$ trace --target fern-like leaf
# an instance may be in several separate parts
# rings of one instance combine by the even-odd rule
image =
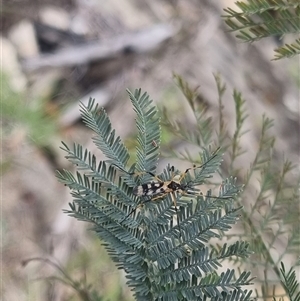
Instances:
[[[137,115],[136,120],[136,124],[138,131],[137,140],[138,144],[137,151],[137,163],[136,161],[137,170],[142,171],[146,171],[154,173],[156,172],[156,166],[158,159],[159,153],[160,139],[160,129],[159,118],[157,115],[157,111],[156,107],[152,105],[152,101],[146,93],[142,94],[141,89],[136,89],[134,94],[127,90],[135,111]]]
[[[296,277],[296,271],[291,268],[287,274],[285,268],[283,261],[282,263],[281,261],[281,267],[280,269],[282,281],[284,287],[291,301],[300,301],[300,284]]]
[[[103,108],[98,109],[98,104],[95,105],[95,99],[90,99],[88,105],[81,104],[81,110],[82,118],[86,125],[94,131],[97,135],[93,139],[95,143],[104,154],[108,158],[111,160],[107,162],[113,162],[124,169],[129,158],[129,154],[127,149],[121,141],[120,137],[115,137],[115,130],[112,129],[112,125],[106,112]]]
[[[285,44],[285,45],[274,50],[276,52],[274,60],[278,60],[284,58],[290,58],[296,55],[299,55],[300,53],[300,39],[296,39],[294,43],[289,44]]]
[[[128,285],[133,288],[135,299],[140,300],[194,300],[205,298],[220,300],[248,300],[252,292],[247,290],[243,291],[239,287],[250,284],[251,279],[248,272],[238,273],[232,269],[218,275],[217,271],[222,261],[232,257],[249,256],[248,244],[241,241],[231,245],[213,249],[209,244],[211,238],[221,238],[223,232],[227,231],[237,222],[242,208],[236,207],[233,200],[242,189],[231,176],[220,185],[219,195],[214,197],[209,190],[206,195],[202,195],[197,187],[202,184],[216,172],[221,164],[222,156],[220,149],[212,152],[210,148],[202,150],[200,157],[201,165],[183,173],[168,166],[158,178],[166,184],[173,182],[176,176],[181,178],[182,191],[169,191],[154,202],[151,196],[139,199],[133,193],[133,186],[137,185],[135,176],[125,171],[129,156],[128,151],[112,128],[108,117],[103,109],[99,110],[92,99],[86,108],[82,106],[82,114],[87,125],[95,131],[97,136],[93,138],[96,144],[109,159],[98,163],[96,157],[77,143],[70,149],[65,143],[62,148],[66,153],[66,158],[77,167],[78,171],[75,175],[65,170],[57,173],[58,179],[71,189],[73,200],[67,213],[80,220],[92,223],[94,230],[119,268],[124,269],[127,274]],[[150,176],[155,172],[159,152],[160,134],[159,120],[156,108],[146,93],[142,94],[140,89],[133,94],[128,92],[137,116],[138,141],[136,166],[138,171],[146,171],[151,173],[141,181],[151,181]],[[137,204],[144,205],[136,208]],[[175,201],[178,207],[174,207]]]
[[[247,2],[238,2],[234,3],[240,8],[241,13],[229,8],[223,10],[228,14],[223,16],[225,18],[225,22],[231,29],[231,31],[237,31],[240,33],[235,36],[245,42],[253,42],[269,36],[279,36],[281,37],[286,34],[295,33],[300,33],[300,5],[299,1],[269,0],[252,0]],[[275,59],[279,59],[285,57],[290,57],[299,54],[299,40],[296,40],[294,44],[286,45],[275,50],[277,53]]]

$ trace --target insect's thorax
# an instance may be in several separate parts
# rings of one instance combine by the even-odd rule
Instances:
[[[181,184],[174,181],[172,181],[166,186],[173,191],[179,190],[182,189],[182,185]]]

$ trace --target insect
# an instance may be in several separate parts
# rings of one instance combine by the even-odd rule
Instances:
[[[158,181],[143,184],[139,186],[134,187],[133,192],[134,195],[139,196],[150,196],[152,201],[157,199],[162,198],[169,193],[178,192],[182,194],[186,193],[188,188],[190,188],[188,184],[182,184],[181,182],[182,180],[190,169],[195,169],[193,168],[189,168],[181,175],[172,176],[172,179],[168,181],[164,181],[152,173],[150,172],[144,172],[149,174]],[[174,171],[174,166],[172,166],[170,170],[173,175]]]
[[[148,171],[144,171],[136,173],[129,173],[117,166],[117,167],[125,172],[130,175],[135,175],[148,174],[152,176],[156,181],[148,182],[133,188],[133,194],[139,197],[150,197],[145,199],[135,208],[129,212],[125,219],[129,216],[136,211],[139,206],[144,204],[147,202],[158,200],[163,198],[167,195],[170,194],[174,205],[177,217],[179,230],[181,231],[180,227],[176,201],[176,194],[178,193],[182,195],[195,194],[196,189],[193,187],[192,182],[184,183],[183,179],[185,178],[189,171],[197,169],[202,168],[206,165],[216,157],[219,150],[219,147],[205,163],[201,165],[188,168],[180,175],[174,175],[175,171],[174,165],[170,170],[172,174],[172,178],[168,181],[164,181],[154,174]]]
[[[133,194],[137,196],[157,196],[151,199],[152,201],[157,199],[162,198],[167,194],[177,192],[181,194],[189,194],[193,188],[189,183],[186,184],[182,183],[182,181],[191,169],[192,170],[202,168],[215,158],[220,148],[218,148],[213,154],[211,158],[203,164],[199,166],[190,167],[185,170],[181,175],[173,175],[171,181],[163,181],[157,176],[150,172],[146,171],[137,174],[142,174],[146,173],[150,175],[155,178],[157,182],[152,182],[143,184],[139,186],[134,187]],[[169,170],[174,174],[174,166]],[[175,208],[177,203],[174,202]],[[131,173],[132,176],[136,173]]]
[[[154,177],[158,181],[156,182],[146,183],[139,186],[134,187],[133,194],[140,197],[144,197],[149,196],[149,199],[143,201],[140,205],[147,203],[145,202],[153,201],[164,198],[169,193],[172,199],[177,217],[179,231],[181,232],[178,213],[175,193],[177,192],[184,195],[187,191],[188,185],[186,184],[182,184],[181,181],[189,170],[193,168],[189,168],[181,175],[172,176],[172,179],[168,181],[164,181],[155,175],[149,172],[146,172]],[[137,207],[128,214],[126,218],[136,211]],[[170,170],[173,175],[174,171],[174,166],[172,166]]]

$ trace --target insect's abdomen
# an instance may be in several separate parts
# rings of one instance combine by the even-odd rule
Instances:
[[[164,188],[163,187],[164,183],[162,182],[150,182],[152,183],[148,183],[138,186],[134,187],[133,192],[134,195],[141,196],[146,196],[155,195],[164,192]]]

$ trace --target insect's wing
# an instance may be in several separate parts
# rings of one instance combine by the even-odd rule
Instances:
[[[160,193],[163,193],[165,190],[164,185],[166,184],[163,182],[152,182],[150,183],[146,183],[139,186],[134,187],[133,192],[134,195],[141,196],[149,196],[156,195]]]

